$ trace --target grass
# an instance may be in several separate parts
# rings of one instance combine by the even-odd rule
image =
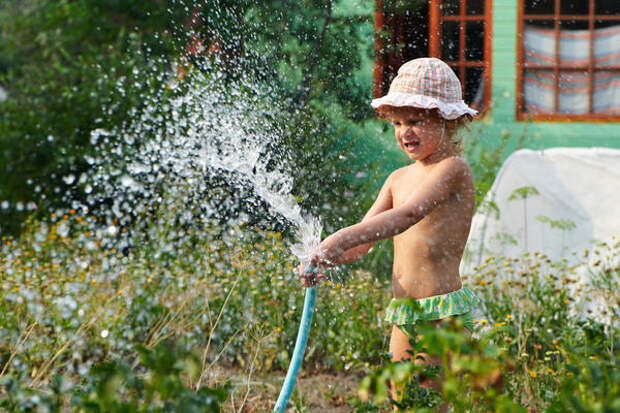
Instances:
[[[2,239],[0,270],[0,360],[0,398],[10,412],[58,405],[58,411],[81,410],[90,402],[104,409],[112,403],[131,403],[137,410],[160,403],[195,399],[204,388],[227,395],[216,409],[268,411],[273,403],[290,359],[301,315],[304,293],[293,271],[296,264],[281,234],[239,227],[236,236],[221,235],[215,227],[187,233],[173,253],[158,256],[149,243],[125,253],[105,248],[89,228],[94,218],[68,213],[45,222],[31,222],[21,239]],[[609,411],[620,403],[618,372],[618,281],[620,270],[614,260],[620,243],[599,245],[582,256],[592,281],[585,283],[576,282],[578,268],[552,262],[538,252],[517,258],[492,257],[472,274],[464,274],[464,280],[485,302],[472,342],[463,342],[455,336],[427,336],[435,349],[455,355],[443,369],[462,373],[446,376],[446,392],[439,395],[464,411],[557,411],[578,408],[582,411]],[[300,388],[292,400],[293,411],[305,411],[320,398],[336,401],[354,411],[391,410],[388,396],[374,397],[379,382],[389,376],[390,365],[385,360],[390,326],[385,325],[381,315],[390,298],[390,282],[376,278],[369,271],[355,270],[352,274],[335,277],[319,288],[317,308],[302,370],[302,378],[346,376],[363,385],[361,394],[312,394]],[[94,390],[85,398],[85,389],[101,389],[112,377],[125,383],[128,390],[118,399]],[[598,299],[598,313],[582,321],[572,309],[585,297]],[[424,396],[409,375],[408,392],[401,409],[419,409]],[[160,376],[166,380],[178,379],[184,386],[170,396],[147,379]],[[176,356],[168,362],[181,367],[161,371],[158,359],[169,353]],[[52,397],[61,377],[64,397]]]

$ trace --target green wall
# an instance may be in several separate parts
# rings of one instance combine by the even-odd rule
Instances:
[[[540,122],[516,121],[515,115],[516,103],[516,67],[517,45],[517,0],[494,0],[493,11],[492,98],[491,109],[483,119],[477,122],[482,139],[490,146],[499,141],[501,134],[511,134],[505,157],[514,150],[519,136],[524,134],[527,139],[526,147],[533,149],[556,147],[596,147],[620,148],[620,124],[616,122]]]

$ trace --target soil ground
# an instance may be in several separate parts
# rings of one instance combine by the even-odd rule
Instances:
[[[352,406],[345,401],[349,398],[356,396],[361,376],[354,374],[345,374],[340,372],[305,375],[302,373],[296,382],[289,406],[286,410],[287,413],[311,413],[318,412],[341,413],[349,412],[353,410]],[[272,374],[268,376],[252,375],[248,381],[247,372],[233,369],[224,369],[213,372],[210,383],[222,385],[228,379],[233,386],[226,402],[222,408],[222,412],[253,413],[272,412],[284,379],[284,374]]]

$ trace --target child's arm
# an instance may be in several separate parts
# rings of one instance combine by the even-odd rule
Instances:
[[[392,192],[391,187],[392,175],[390,175],[384,183],[375,201],[362,220],[362,223],[379,214],[392,208]],[[362,257],[367,253],[374,243],[374,241],[360,244],[350,248],[342,253],[337,260],[327,264],[341,264],[350,262],[358,259]],[[304,286],[309,287],[316,285],[324,278],[324,274],[320,271],[315,274],[305,272],[306,268],[299,266],[299,274]],[[315,253],[311,261],[312,266],[317,267],[319,262]]]
[[[393,207],[391,187],[392,175],[390,175],[384,183],[375,201],[371,207],[367,212],[361,222],[365,222],[382,212],[387,211]],[[374,244],[374,240],[348,249],[340,256],[335,264],[342,264],[351,262],[362,258],[370,249]]]
[[[457,185],[470,171],[465,161],[456,157],[451,157],[440,162],[420,185],[403,205],[379,213],[360,223],[344,228],[329,236],[318,246],[318,252],[313,259],[313,263],[340,263],[344,252],[365,244],[371,244],[378,240],[385,239],[403,232],[421,220],[445,200],[453,192]]]

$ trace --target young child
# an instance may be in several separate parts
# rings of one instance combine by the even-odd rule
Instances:
[[[474,210],[475,194],[471,170],[460,154],[459,144],[453,140],[457,128],[477,114],[462,101],[460,82],[449,66],[437,58],[420,58],[405,63],[399,70],[386,96],[372,101],[371,105],[380,115],[392,121],[397,142],[401,149],[414,163],[394,171],[386,180],[376,200],[360,223],[339,230],[322,241],[312,256],[311,264],[321,267],[345,263],[361,258],[371,247],[375,241],[393,237],[394,247],[393,273],[392,277],[394,298],[388,306],[385,320],[392,325],[390,351],[394,361],[411,358],[409,339],[415,337],[415,325],[425,321],[436,326],[448,317],[459,317],[468,331],[473,329],[472,309],[479,300],[472,291],[461,284],[459,265],[468,235]],[[300,275],[305,286],[315,286],[324,276],[320,270],[318,274],[308,273],[301,270]],[[435,382],[422,382],[422,386],[440,389]],[[430,359],[424,354],[419,354],[429,363],[438,365],[439,361]],[[411,306],[414,301],[422,307]]]

